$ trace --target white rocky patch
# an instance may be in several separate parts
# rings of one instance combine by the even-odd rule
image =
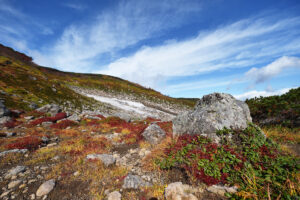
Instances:
[[[115,98],[106,97],[92,94],[84,94],[87,96],[93,98],[98,101],[109,104],[120,109],[128,112],[132,112],[137,114],[143,117],[149,117],[160,118],[160,115],[171,115],[169,114],[164,112],[144,105],[142,103],[129,100],[126,100]]]

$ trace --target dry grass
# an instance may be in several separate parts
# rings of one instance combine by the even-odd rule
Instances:
[[[285,143],[300,144],[300,128],[290,128],[278,126],[276,127],[265,127],[262,129],[266,134],[269,137],[275,140],[276,142],[281,143]]]
[[[26,161],[25,164],[28,165],[33,165],[42,164],[47,162],[57,155],[59,154],[59,147],[46,147],[39,149],[35,152],[34,153],[31,159]]]
[[[152,149],[151,153],[145,157],[142,161],[143,170],[144,169],[148,171],[159,171],[159,168],[155,163],[156,160],[159,159],[163,158],[165,155],[164,151],[163,150],[167,147],[169,147],[173,140],[171,137],[166,137],[162,142]]]
[[[10,153],[0,158],[0,168],[4,167],[4,166],[9,164],[12,165],[16,164],[20,161],[21,161],[24,156],[22,153]]]

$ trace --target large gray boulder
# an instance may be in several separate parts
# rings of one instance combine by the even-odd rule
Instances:
[[[166,137],[166,135],[165,131],[161,129],[158,125],[154,123],[155,124],[152,124],[146,128],[142,134],[142,135],[145,139],[147,141],[151,143],[152,144],[158,144],[162,139]]]
[[[247,104],[234,98],[232,95],[223,93],[214,93],[212,94],[206,95],[201,98],[197,103],[193,111],[184,113],[177,116],[173,121],[173,135],[192,134],[197,134],[209,137],[216,142],[220,141],[216,134],[216,131],[225,127],[235,129],[246,129],[248,122],[252,122],[249,109]]]

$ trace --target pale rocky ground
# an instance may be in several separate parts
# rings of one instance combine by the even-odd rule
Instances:
[[[63,200],[72,199],[107,199],[111,200],[128,199],[162,199],[164,198],[168,200],[225,199],[224,192],[236,192],[236,188],[231,187],[219,186],[192,185],[182,171],[175,169],[167,173],[159,170],[146,170],[144,166],[146,157],[150,155],[157,146],[166,136],[165,132],[155,124],[149,125],[142,135],[143,135],[145,142],[131,145],[125,144],[116,140],[122,133],[114,132],[103,134],[95,132],[80,126],[75,129],[80,134],[88,134],[91,139],[106,138],[112,146],[107,153],[90,152],[81,161],[87,164],[80,170],[74,171],[70,174],[63,176],[58,174],[62,172],[56,172],[57,168],[66,164],[71,164],[69,168],[72,168],[72,162],[66,162],[67,157],[63,154],[54,154],[44,162],[38,162],[33,164],[29,161],[36,159],[36,152],[42,150],[52,152],[51,149],[61,149],[68,139],[60,136],[56,136],[54,131],[49,127],[52,123],[43,123],[41,126],[29,131],[42,130],[49,136],[41,138],[43,142],[37,151],[20,150],[0,151],[1,166],[0,173],[0,199],[6,200],[13,199],[59,199]],[[138,116],[140,118],[148,116],[159,118],[161,115],[163,119],[171,119],[176,115],[149,107],[141,103],[128,100],[112,99],[109,103],[108,98],[103,96],[98,99],[117,107],[123,110],[143,114]],[[35,118],[27,115],[24,119],[24,124],[12,129],[2,128],[0,142],[21,137],[28,134],[26,125]],[[85,176],[89,177],[89,173],[94,173],[93,170],[98,170],[100,166],[107,174],[111,168],[112,171],[123,170],[127,173],[123,177],[114,181],[110,180],[108,175],[103,175],[101,179],[83,181]],[[83,118],[95,119],[100,118],[89,112],[69,116],[68,119],[74,121],[81,122]],[[57,105],[48,105],[38,110],[47,112],[53,115],[61,111]],[[90,193],[96,188],[100,190],[95,192]],[[135,118],[129,119],[125,117],[126,122]],[[67,130],[73,130],[68,127]]]

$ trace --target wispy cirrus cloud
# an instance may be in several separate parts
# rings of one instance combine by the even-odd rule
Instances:
[[[123,57],[111,63],[97,72],[117,76],[137,82],[143,85],[150,86],[158,89],[162,83],[157,81],[159,79],[163,80],[178,76],[186,76],[207,73],[215,71],[227,69],[249,67],[255,65],[261,65],[266,62],[271,58],[275,58],[283,55],[292,55],[300,52],[300,39],[295,33],[300,34],[300,17],[282,18],[272,17],[251,18],[239,21],[235,23],[219,27],[214,30],[200,32],[196,37],[182,41],[178,41],[153,47],[144,47],[132,55],[127,57]]]
[[[100,14],[91,22],[83,24],[75,24],[68,26],[60,37],[50,50],[46,50],[39,54],[33,56],[36,62],[50,66],[55,66],[68,71],[76,71],[89,70],[100,64],[94,61],[104,57],[113,58],[119,51],[145,40],[157,37],[163,34],[163,31],[182,25],[188,17],[190,17],[202,8],[197,1],[188,1],[176,0],[171,2],[166,0],[154,1],[131,1],[121,1],[115,8],[104,11]]]
[[[82,11],[86,9],[88,7],[82,4],[74,3],[63,3],[65,4],[61,4],[64,6],[75,10]]]
[[[1,35],[0,42],[5,43],[15,48],[22,51],[30,51],[27,45],[31,38],[33,38],[36,33],[43,35],[49,35],[53,34],[53,30],[49,27],[43,24],[37,20],[28,15],[21,10],[17,8],[8,1],[6,0],[0,0],[0,33]]]
[[[277,59],[273,62],[265,66],[260,68],[255,68],[257,67],[252,68],[247,72],[246,72],[245,76],[251,80],[255,84],[264,82],[276,76],[284,70],[292,68],[296,68],[300,69],[300,58],[296,57],[292,57],[284,56]]]

